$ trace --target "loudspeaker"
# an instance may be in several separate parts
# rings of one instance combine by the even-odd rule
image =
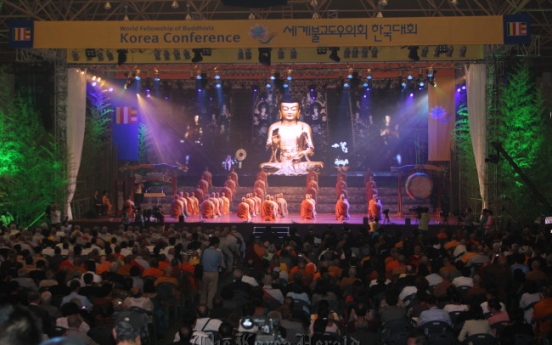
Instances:
[[[369,218],[368,217],[364,217],[363,220],[363,224],[364,226],[368,226],[369,222]]]
[[[264,7],[283,6],[287,5],[287,0],[222,0],[222,3],[227,6],[243,7],[250,8],[260,8]]]
[[[411,219],[409,218],[405,218],[405,225],[411,225]]]

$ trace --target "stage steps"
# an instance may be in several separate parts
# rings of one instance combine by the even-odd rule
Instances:
[[[270,196],[279,193],[283,193],[288,205],[289,212],[300,212],[300,205],[305,196],[306,191],[306,187],[269,187],[267,192]],[[335,212],[336,195],[335,188],[329,187],[321,187],[318,192],[316,210],[320,213],[331,213]],[[365,193],[365,188],[355,187],[347,187],[348,198],[350,205],[350,213],[367,213],[367,203]],[[398,195],[397,188],[379,188],[378,193],[384,209],[388,209],[392,215],[398,212]],[[423,200],[421,201],[409,199],[403,187],[403,213],[408,214],[410,209],[417,207],[427,207],[432,210],[429,200]],[[242,197],[248,193],[252,193],[252,187],[237,187],[236,192],[231,209],[235,211]]]
[[[306,190],[306,186],[297,186],[300,182],[304,181],[304,176],[293,177],[295,186],[269,186],[267,193],[273,195],[279,193],[283,193],[288,203],[288,208],[289,212],[297,213],[300,212],[300,205],[305,196]],[[320,213],[335,213],[336,196],[334,184],[326,175],[326,181],[321,181],[318,193],[316,210]],[[384,209],[388,209],[391,215],[397,214],[398,210],[398,193],[397,188],[387,181],[380,181],[383,177],[376,177],[377,189]],[[367,214],[367,202],[365,194],[365,188],[359,186],[359,182],[352,185],[354,186],[349,185],[347,189],[350,206],[350,213],[357,214]],[[402,211],[405,216],[413,216],[416,214],[409,210],[418,207],[425,207],[429,208],[430,212],[434,211],[429,199],[423,200],[413,200],[409,198],[403,186],[402,191]],[[236,188],[236,194],[232,200],[231,211],[236,212],[239,203],[242,197],[248,193],[252,193],[253,189],[252,185],[242,186]],[[158,200],[160,205],[165,213],[170,213],[170,203],[172,199],[172,190],[164,189],[167,196]],[[195,184],[180,186],[178,191],[190,192],[194,190]],[[145,208],[151,208],[157,203],[153,200],[149,200],[142,206]],[[209,192],[219,192],[221,189],[220,184],[209,188]]]

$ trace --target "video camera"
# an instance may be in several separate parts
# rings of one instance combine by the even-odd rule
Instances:
[[[254,343],[256,345],[283,344],[287,341],[280,335],[279,328],[279,324],[278,320],[274,318],[251,316],[246,316],[242,318],[241,323],[242,328],[248,331],[254,332],[255,327],[257,327],[256,335]]]

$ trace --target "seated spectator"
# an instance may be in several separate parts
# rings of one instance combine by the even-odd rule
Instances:
[[[42,331],[39,323],[28,309],[10,304],[6,304],[0,307],[0,344],[5,345],[38,345],[42,340]]]
[[[490,299],[488,302],[488,306],[489,310],[492,315],[488,318],[488,322],[491,327],[496,323],[500,323],[509,322],[509,316],[506,310],[502,308],[502,306],[498,299]]]
[[[429,309],[420,313],[420,316],[417,322],[417,326],[420,327],[429,322],[440,321],[445,322],[452,326],[452,322],[448,313],[445,311],[437,307],[437,300],[435,296],[429,295],[427,298],[426,302]]]
[[[524,334],[532,338],[534,335],[534,333],[530,323],[524,323],[524,311],[516,307],[511,313],[513,322],[505,327],[499,336],[501,345],[516,345],[516,335]]]
[[[461,342],[465,340],[469,336],[477,334],[488,334],[494,336],[492,331],[488,322],[484,319],[482,310],[480,306],[474,303],[471,307],[463,326],[457,339]]]

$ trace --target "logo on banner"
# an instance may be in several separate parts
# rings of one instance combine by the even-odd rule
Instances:
[[[13,38],[12,36],[13,41],[19,41],[17,42],[24,41],[30,41],[31,39],[31,28],[14,28],[13,31]]]
[[[269,33],[268,29],[266,26],[257,24],[251,28],[249,34],[251,38],[257,40],[262,44],[269,44],[276,35],[276,33]]]
[[[33,20],[11,20],[9,23],[9,48],[33,48],[34,24]]]
[[[116,110],[115,114],[116,118],[116,124],[137,124],[138,122],[137,114],[137,110],[132,108],[133,107],[117,107]]]
[[[517,14],[513,15],[506,15],[503,17],[504,31],[504,44],[530,44],[531,40],[530,33],[530,16],[527,14]]]
[[[508,36],[527,36],[528,32],[527,31],[528,24],[525,22],[512,22],[508,23]]]

